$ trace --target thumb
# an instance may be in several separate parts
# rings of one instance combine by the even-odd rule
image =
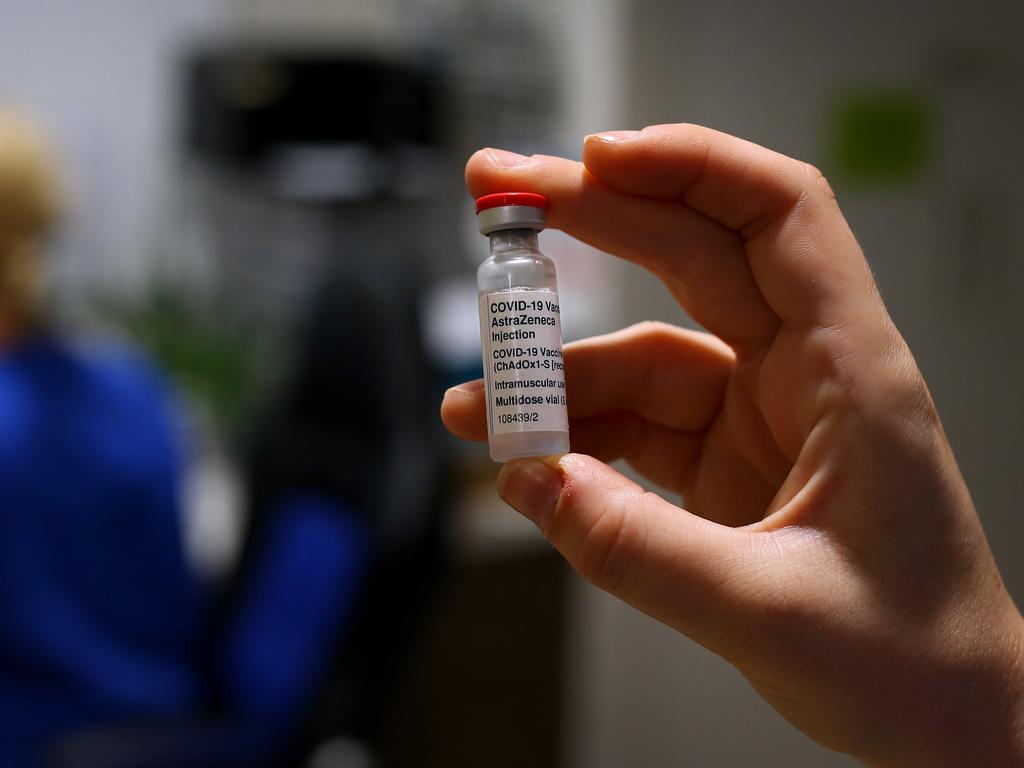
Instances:
[[[694,515],[649,492],[600,461],[582,454],[569,454],[559,458],[518,460],[505,465],[498,477],[498,490],[506,502],[533,522],[578,573],[595,585],[708,646],[712,644],[725,619],[754,592],[758,558],[752,557],[758,533],[726,527]]]

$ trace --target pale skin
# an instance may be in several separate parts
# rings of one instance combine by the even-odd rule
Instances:
[[[691,124],[587,136],[581,163],[550,156],[525,157],[494,149],[475,153],[466,168],[470,194],[533,191],[549,196],[549,225],[653,271],[707,334],[649,322],[565,347],[572,453],[558,459],[511,461],[499,474],[498,490],[585,578],[724,657],[790,722],[816,741],[875,766],[1024,765],[1024,621],[1005,589],[926,386],[908,347],[888,316],[869,268],[827,182],[814,167],[739,139]],[[446,426],[459,438],[486,440],[485,403],[481,381],[448,390],[441,411]],[[648,479],[683,496],[685,510],[640,487],[605,463],[621,458]]]

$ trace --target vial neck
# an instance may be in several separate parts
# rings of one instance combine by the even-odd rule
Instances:
[[[531,229],[505,229],[493,232],[489,234],[491,252],[492,256],[499,256],[525,250],[538,251],[538,231]]]

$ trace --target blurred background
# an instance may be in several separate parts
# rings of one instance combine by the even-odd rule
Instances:
[[[175,0],[0,0],[0,210],[0,294],[0,747],[0,764],[14,766],[588,766],[843,766],[853,761],[818,748],[776,716],[725,662],[575,578],[529,525],[498,500],[486,448],[454,444],[435,416],[443,388],[480,373],[474,268],[488,253],[461,180],[465,158],[481,145],[578,157],[583,134],[662,122],[699,122],[817,164],[828,176],[929,383],[1011,592],[1024,599],[1020,393],[1024,391],[1024,57],[1018,34],[1024,14],[1014,0],[861,2],[690,0]],[[555,232],[542,234],[542,249],[558,262],[567,340],[650,319],[689,323],[654,278]]]

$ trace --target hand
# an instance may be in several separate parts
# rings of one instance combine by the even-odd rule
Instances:
[[[813,167],[721,133],[688,124],[587,136],[582,162],[482,149],[468,161],[467,182],[473,196],[514,189],[548,195],[550,225],[651,270],[709,335],[651,323],[566,346],[565,358],[573,453],[556,460],[511,462],[497,481],[504,500],[531,519],[582,576],[730,660],[781,715],[822,744],[876,765],[1024,765],[1024,678],[1021,617],[1006,592],[921,374],[886,311],[864,258],[823,176]],[[484,393],[477,382],[447,392],[441,414],[450,431],[466,439],[486,440]],[[602,462],[623,458],[648,479],[683,494],[685,511],[642,489]]]

